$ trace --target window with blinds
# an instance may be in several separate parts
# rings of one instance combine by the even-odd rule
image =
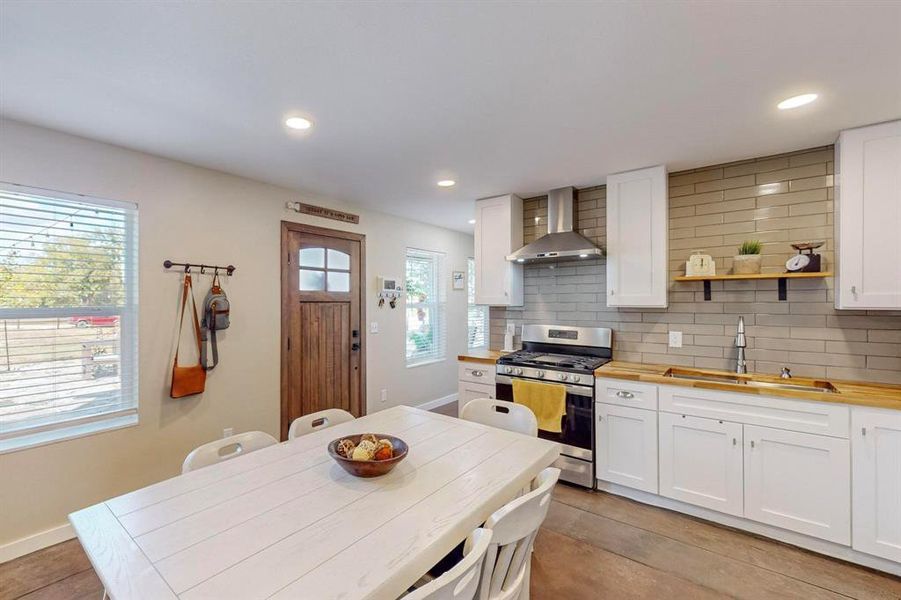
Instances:
[[[136,205],[0,184],[0,452],[137,423],[137,214]]]
[[[445,359],[446,337],[446,294],[444,262],[444,254],[440,253],[408,248],[406,255],[406,357],[407,367]]]
[[[468,329],[467,344],[469,349],[483,348],[488,345],[489,337],[489,310],[488,306],[475,304],[476,285],[475,268],[475,263],[474,258],[467,258],[467,303],[468,311],[467,315]]]

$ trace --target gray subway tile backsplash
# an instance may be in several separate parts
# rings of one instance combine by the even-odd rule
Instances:
[[[618,360],[720,369],[734,369],[733,337],[738,316],[744,316],[747,328],[749,371],[776,373],[787,365],[795,375],[901,383],[901,311],[836,311],[833,306],[833,280],[789,281],[788,302],[777,301],[775,281],[712,282],[713,300],[705,303],[700,283],[670,283],[669,309],[618,309],[606,307],[605,260],[601,259],[577,263],[525,266],[525,307],[491,307],[491,348],[501,349],[506,323],[543,323],[602,326],[614,329],[614,358]],[[718,272],[728,272],[738,245],[746,239],[762,240],[764,271],[782,272],[785,260],[794,252],[789,243],[811,239],[823,240],[824,269],[833,269],[833,146],[824,147],[671,174],[669,178],[670,214],[670,278],[683,273],[685,260],[693,250],[702,249],[716,258]],[[577,191],[576,229],[603,247],[605,241],[606,188],[602,185]],[[547,221],[546,197],[524,200],[524,233],[526,243],[544,234]],[[668,348],[668,331],[683,332],[683,348]]]

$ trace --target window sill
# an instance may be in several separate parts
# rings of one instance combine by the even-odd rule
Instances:
[[[86,422],[77,423],[53,429],[24,434],[0,440],[0,454],[9,453],[59,442],[88,436],[103,432],[135,426],[140,422],[136,411],[125,414],[118,414]]]
[[[436,359],[432,359],[418,362],[406,364],[406,368],[413,368],[435,364],[437,363],[441,363],[446,361],[446,357]]]

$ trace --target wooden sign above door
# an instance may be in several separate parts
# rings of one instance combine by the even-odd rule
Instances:
[[[286,207],[299,213],[330,219],[347,223],[359,224],[359,215],[353,214],[325,207],[316,206],[298,202],[289,202]]]

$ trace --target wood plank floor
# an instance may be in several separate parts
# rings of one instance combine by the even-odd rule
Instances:
[[[710,598],[785,599],[901,599],[901,579],[763,538],[601,492],[590,492],[560,483],[556,489],[549,515],[536,541],[531,586],[533,600],[630,599],[655,599],[662,598],[702,600]],[[101,599],[102,586],[77,540],[71,540],[0,565],[0,600],[26,599],[30,600]],[[456,406],[448,405],[438,411],[455,416]]]

